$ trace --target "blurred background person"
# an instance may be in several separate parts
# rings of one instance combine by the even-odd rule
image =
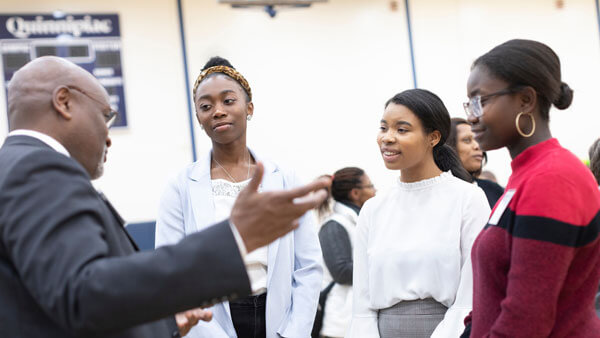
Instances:
[[[376,191],[370,179],[362,169],[355,167],[346,167],[335,172],[332,178],[330,197],[334,202],[327,200],[323,202],[322,206],[332,205],[332,212],[324,221],[319,233],[319,238],[326,268],[324,274],[324,284],[329,292],[326,297],[322,327],[320,334],[324,337],[344,337],[352,315],[352,285],[353,267],[352,246],[355,228],[360,210],[364,203],[375,195]]]
[[[463,330],[463,317],[470,312],[472,295],[472,271],[470,261],[470,249],[473,241],[486,222],[490,209],[483,191],[469,182],[470,178],[453,150],[445,143],[450,132],[450,116],[442,101],[433,93],[419,88],[398,93],[386,103],[377,140],[386,167],[391,170],[400,170],[400,176],[395,186],[367,201],[361,210],[354,240],[353,315],[348,337],[354,338],[373,337],[458,337]]]
[[[590,146],[589,151],[589,167],[593,174],[596,180],[596,182],[600,184],[600,138],[599,138]]]
[[[474,296],[472,316],[466,319],[472,337],[494,336],[513,337],[597,337],[600,331],[600,322],[594,311],[594,300],[600,277],[600,241],[598,237],[600,202],[600,193],[593,177],[582,162],[553,138],[549,128],[549,112],[552,105],[559,109],[569,108],[573,98],[573,91],[561,78],[561,63],[555,52],[545,44],[530,40],[510,40],[494,48],[474,61],[467,84],[468,101],[464,106],[476,140],[484,151],[506,147],[512,159],[511,166],[513,170],[504,195],[493,211],[488,224],[475,241],[472,251]]]
[[[488,170],[482,170],[481,174],[479,176],[480,179],[483,179],[488,180],[495,183],[498,183],[497,179],[495,175],[492,171]],[[486,156],[484,155],[484,160]],[[483,153],[485,154],[485,152]]]
[[[600,184],[600,137],[591,145],[588,152],[589,154],[589,167],[596,180],[596,184]],[[600,286],[595,298],[595,305],[596,313],[600,318]]]
[[[480,177],[486,156],[484,152],[480,148],[471,129],[471,125],[464,118],[451,118],[451,125],[450,134],[446,143],[455,150],[463,166],[471,176],[472,180],[484,191],[487,199],[491,208],[493,208],[497,201],[504,193],[504,189],[498,184],[492,181]]]
[[[213,144],[201,159],[184,169],[168,187],[162,198],[156,228],[156,245],[161,246],[178,242],[184,237],[203,229],[216,221],[227,217],[239,192],[247,185],[258,160],[264,164],[265,171],[260,191],[267,191],[291,188],[299,184],[295,174],[284,170],[273,162],[263,159],[248,149],[246,143],[247,125],[254,113],[251,90],[245,78],[224,58],[214,57],[207,62],[195,83],[193,93],[197,120]],[[211,322],[198,325],[190,331],[190,337],[253,337],[306,337],[310,335],[314,319],[322,280],[321,253],[312,214],[306,214],[300,219],[298,228],[287,235],[246,255],[244,259],[252,286],[252,295],[235,301],[219,303],[212,308],[214,318]]]

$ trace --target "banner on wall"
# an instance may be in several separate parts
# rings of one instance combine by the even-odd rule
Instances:
[[[6,86],[16,71],[28,62],[38,57],[48,55],[55,55],[72,61],[93,74],[108,91],[111,106],[119,112],[118,118],[113,127],[127,127],[127,121],[121,55],[121,40],[118,14],[58,14],[20,14],[0,15],[0,46],[4,85],[6,91]]]

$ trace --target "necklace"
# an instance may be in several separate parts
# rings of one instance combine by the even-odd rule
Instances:
[[[232,175],[218,162],[214,156],[212,156],[212,158],[215,162],[227,175],[234,183],[239,183],[238,181],[234,179]],[[248,151],[248,159],[247,172],[247,176],[246,180],[249,179],[250,165],[250,155]]]

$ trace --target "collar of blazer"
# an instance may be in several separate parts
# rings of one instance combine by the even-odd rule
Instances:
[[[202,178],[206,176],[210,176],[210,163],[211,159],[212,149],[206,153],[204,157],[195,163],[189,172],[188,176],[191,180],[198,181],[202,180]],[[262,162],[265,168],[265,174],[272,173],[279,171],[278,166],[274,163],[270,161],[257,156],[253,150],[249,148],[249,150],[253,158],[258,162]]]

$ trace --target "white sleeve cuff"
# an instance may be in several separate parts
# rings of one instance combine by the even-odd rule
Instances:
[[[242,258],[243,260],[247,254],[247,250],[244,243],[242,238],[239,232],[235,226],[230,220],[229,224],[233,234]]]
[[[373,338],[380,338],[378,327],[378,319],[375,311],[375,316],[370,315],[364,316],[366,315],[360,316],[354,315],[351,320],[349,328],[347,329],[345,337],[348,338],[362,338],[366,337]]]

